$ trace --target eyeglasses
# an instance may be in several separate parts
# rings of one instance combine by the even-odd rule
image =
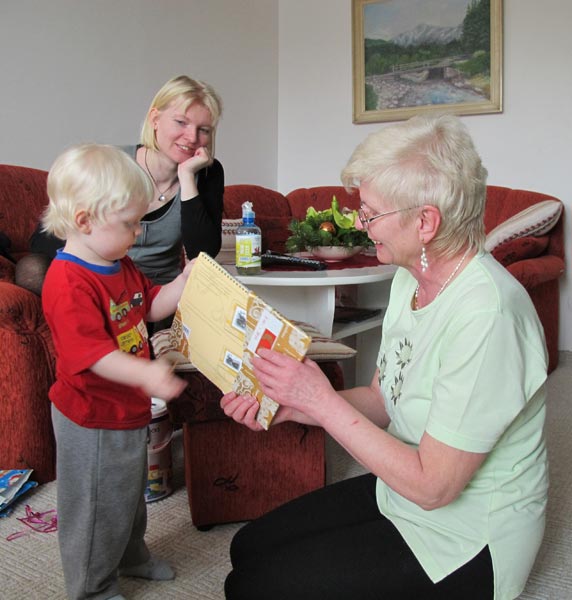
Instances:
[[[388,211],[386,212],[380,213],[371,217],[367,217],[365,213],[363,208],[363,204],[360,204],[360,208],[358,210],[358,217],[364,230],[368,231],[370,223],[382,217],[412,209],[417,207],[410,207]]]

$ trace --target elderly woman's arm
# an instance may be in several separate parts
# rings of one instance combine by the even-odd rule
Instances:
[[[378,370],[375,375],[370,386],[363,386],[337,392],[343,398],[380,427],[384,428],[388,426],[390,421],[385,409],[377,381]],[[250,395],[240,396],[233,392],[228,392],[221,400],[221,407],[227,416],[255,431],[259,431],[264,428],[255,420],[259,407],[258,401]],[[319,423],[307,414],[289,406],[281,406],[272,422],[272,426],[283,422],[292,421],[308,425],[318,425]],[[313,361],[307,360],[306,363],[314,369],[321,371]]]
[[[374,382],[369,388],[360,388],[340,394],[334,391],[325,377],[313,362],[300,363],[286,356],[270,351],[261,351],[261,358],[254,359],[256,375],[263,387],[264,392],[285,407],[304,415],[310,422],[321,426],[363,465],[383,480],[398,493],[428,511],[451,503],[465,487],[487,455],[461,451],[441,443],[427,434],[423,435],[418,449],[395,438],[382,429],[390,422],[384,411],[374,410],[376,395],[378,404],[383,405],[381,395]],[[362,390],[370,391],[360,396]]]

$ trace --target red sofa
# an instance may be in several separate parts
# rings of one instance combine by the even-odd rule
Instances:
[[[244,485],[238,490],[230,460],[242,456],[244,462],[252,461],[253,448],[258,447],[268,463],[282,469],[281,473],[294,473],[303,484],[297,488],[292,483],[291,496],[323,483],[323,432],[315,428],[306,429],[289,423],[268,432],[275,437],[279,455],[284,456],[291,452],[294,462],[284,464],[277,460],[272,461],[266,446],[269,439],[232,426],[218,408],[218,391],[201,377],[189,375],[190,385],[180,401],[170,405],[172,419],[186,424],[188,453],[198,459],[187,464],[187,479],[193,519],[198,525],[253,517],[245,508],[254,507],[253,513],[263,512],[287,496],[288,479],[267,496],[268,502],[255,505],[253,498],[259,498],[257,489]],[[33,468],[36,481],[45,482],[55,478],[55,452],[47,393],[54,379],[54,357],[51,336],[43,318],[40,298],[14,284],[14,265],[8,260],[0,256],[0,329],[4,355],[0,367],[0,424],[2,435],[0,450],[4,468]],[[256,185],[230,185],[225,188],[225,219],[241,218],[241,205],[246,199],[253,202],[257,221],[263,231],[263,246],[283,252],[291,217],[303,218],[309,205],[321,210],[330,206],[332,194],[336,194],[341,206],[358,207],[358,196],[347,194],[341,186],[317,187],[292,191],[287,196]],[[550,232],[547,246],[539,256],[513,262],[507,267],[531,294],[545,330],[550,357],[550,371],[555,368],[558,360],[559,278],[564,269],[563,224],[561,219]],[[28,240],[47,202],[45,187],[47,172],[16,166],[0,165],[0,229],[12,240],[12,253],[17,259],[28,252]],[[524,208],[547,198],[539,193],[489,186],[485,219],[487,231]],[[263,479],[259,471],[244,473],[244,479],[257,479],[260,487],[273,487],[279,478]],[[342,384],[336,363],[323,366],[337,388]],[[220,452],[221,458],[217,467],[208,467],[207,452]],[[224,490],[226,504],[220,501],[220,496],[204,495],[206,487]]]

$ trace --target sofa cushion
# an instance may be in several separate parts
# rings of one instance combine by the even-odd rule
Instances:
[[[312,325],[304,322],[292,321],[312,337],[311,343],[306,355],[309,358],[315,361],[337,361],[352,358],[357,354],[357,350],[331,338],[322,334],[319,330]]]
[[[224,218],[222,221],[222,243],[221,248],[216,257],[217,261],[223,264],[234,264],[236,255],[236,230],[242,223],[242,218],[236,219]]]
[[[264,252],[269,249],[281,253],[285,252],[285,243],[290,234],[288,227],[291,221],[291,217],[272,217],[256,216],[255,223],[261,228],[261,233],[262,251]],[[224,218],[222,221],[222,242],[221,249],[216,259],[219,263],[226,264],[234,264],[236,252],[236,232],[238,228],[242,223],[242,219],[234,219]]]
[[[537,257],[544,253],[549,243],[550,237],[547,235],[535,237],[533,236],[526,236],[507,241],[497,246],[493,249],[492,254],[496,260],[506,267],[511,264],[518,261]]]
[[[354,357],[356,353],[356,350],[338,341],[336,341],[324,335],[311,325],[306,323],[293,321],[312,337],[312,341],[306,354],[308,358],[317,361],[336,361]],[[164,329],[154,334],[151,338],[151,342],[155,357],[160,357],[165,358],[176,365],[176,372],[188,372],[197,371],[196,367],[181,353],[173,349],[170,339],[170,329]]]
[[[501,223],[487,234],[486,238],[485,247],[487,251],[492,252],[498,246],[510,240],[527,236],[541,236],[547,233],[555,226],[559,219],[563,208],[562,203],[556,200],[544,200],[528,207]]]

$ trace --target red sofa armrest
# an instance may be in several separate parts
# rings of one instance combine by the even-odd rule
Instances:
[[[563,259],[559,257],[550,255],[545,255],[539,257],[518,261],[509,265],[506,269],[527,289],[531,289],[543,283],[557,279],[563,274],[565,267]]]
[[[0,337],[2,344],[2,360],[0,364],[0,429],[2,433],[0,440],[0,455],[6,468],[33,469],[32,478],[41,483],[53,480],[55,476],[55,444],[52,430],[48,392],[54,380],[55,363],[52,339],[42,311],[40,297],[11,283],[0,282]]]

